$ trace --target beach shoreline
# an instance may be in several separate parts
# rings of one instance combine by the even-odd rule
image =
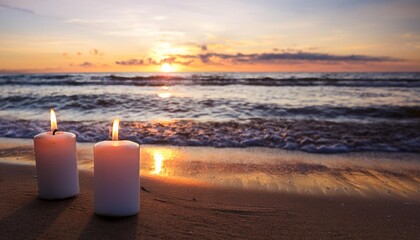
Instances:
[[[30,145],[32,140],[12,139],[0,139],[0,186],[1,190],[0,215],[0,236],[5,239],[76,239],[131,239],[135,238],[186,239],[338,239],[418,239],[420,232],[418,225],[420,221],[420,202],[414,193],[405,197],[400,195],[384,194],[359,195],[351,194],[319,194],[294,191],[271,191],[265,188],[240,187],[197,180],[206,177],[201,174],[198,178],[153,174],[144,167],[141,176],[141,209],[138,215],[131,217],[118,219],[99,217],[93,213],[93,173],[89,167],[83,168],[83,162],[91,157],[89,150],[91,144],[79,147],[79,173],[81,193],[76,197],[60,201],[45,201],[37,198],[36,174]],[[308,178],[313,177],[313,173],[308,174],[292,173]],[[226,152],[235,152],[231,148]],[[308,184],[302,181],[301,185]]]
[[[415,201],[420,199],[420,154],[416,153],[361,152],[334,154],[315,154],[296,151],[259,147],[237,148],[191,147],[160,145],[141,145],[140,156],[140,176],[166,181],[205,186],[274,192],[321,196],[350,196],[364,198],[378,197],[389,198],[398,198]],[[0,162],[24,165],[34,165],[33,148],[33,143],[31,139],[0,138]],[[93,172],[93,143],[77,143],[78,169]]]

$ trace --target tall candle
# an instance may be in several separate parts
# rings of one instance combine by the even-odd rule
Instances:
[[[55,113],[53,109],[50,110],[51,120],[51,131],[38,134],[34,138],[34,144],[36,167],[38,187],[38,196],[43,199],[61,199],[71,197],[77,195],[79,192],[79,188],[77,164],[76,149],[76,137],[73,133],[58,131],[57,123]]]
[[[118,140],[118,131],[119,119],[113,121],[112,141],[103,141],[94,145],[94,206],[96,214],[107,216],[130,216],[138,213],[140,209],[140,190],[139,167],[139,145],[131,141],[123,140]]]

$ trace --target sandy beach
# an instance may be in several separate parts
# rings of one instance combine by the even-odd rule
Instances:
[[[356,1],[217,1],[162,1],[70,0],[57,1],[3,0],[0,6],[0,240],[19,239],[224,239],[341,239],[420,240],[420,27],[420,0],[380,1],[376,0]]]
[[[275,177],[282,175],[293,181],[295,191],[287,191],[283,188],[259,188],[254,185],[246,185],[246,178],[252,179],[257,173],[267,175],[267,171],[258,170],[249,174],[238,174],[242,167],[224,166],[222,157],[211,162],[217,168],[210,171],[203,158],[198,156],[199,161],[189,161],[187,155],[196,149],[180,149],[179,155],[185,158],[172,159],[173,165],[164,163],[161,172],[149,167],[148,151],[170,149],[166,147],[144,147],[142,154],[141,181],[141,211],[137,216],[122,218],[106,218],[95,215],[93,211],[93,173],[91,169],[91,144],[79,144],[79,173],[81,193],[76,197],[60,201],[45,201],[37,198],[36,173],[32,155],[31,140],[11,139],[1,139],[0,149],[0,186],[1,190],[0,213],[0,235],[2,239],[151,239],[327,239],[418,239],[420,235],[420,220],[419,181],[418,169],[405,170],[399,167],[399,175],[384,169],[382,176],[376,175],[372,178],[378,180],[384,176],[388,176],[389,186],[400,184],[389,192],[381,193],[377,191],[376,183],[365,177],[364,190],[358,186],[357,177],[352,178],[354,191],[346,190],[342,185],[342,190],[326,191],[316,191],[318,184],[313,182],[321,176],[342,179],[343,173],[335,171],[293,170],[293,165],[287,165],[290,169],[282,174],[270,172],[271,178],[280,186],[283,180]],[[226,171],[230,171],[232,176],[240,175],[235,182],[242,181],[240,186],[229,181],[218,184],[207,179],[202,167],[207,167],[207,174],[221,173],[208,179],[227,177]],[[228,152],[235,154],[244,151],[250,157],[248,150],[216,149],[209,149],[207,153]],[[360,172],[355,172],[356,167],[347,166],[347,173],[364,179]],[[320,155],[313,155],[318,161],[329,162]],[[399,188],[404,190],[405,195],[395,191]],[[306,185],[311,186],[310,191],[303,189]],[[299,159],[305,159],[304,155],[298,154]],[[407,160],[404,164],[416,164]],[[336,181],[337,186],[344,181]],[[417,157],[408,155],[407,159]],[[240,155],[236,155],[236,159],[241,159]],[[193,168],[196,174],[191,174]],[[348,177],[345,181],[350,182]]]

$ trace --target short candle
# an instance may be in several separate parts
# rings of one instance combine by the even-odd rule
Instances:
[[[34,138],[34,146],[38,188],[38,196],[43,199],[62,199],[74,196],[79,193],[79,187],[76,152],[76,137],[73,133],[58,131],[57,123],[55,113],[53,109],[50,110],[51,126],[51,131],[38,134]]]
[[[139,145],[131,141],[123,140],[118,140],[118,131],[119,119],[113,121],[112,136],[112,141],[103,141],[94,145],[94,203],[95,213],[99,215],[120,217],[133,215],[138,213],[140,209],[140,185],[139,170],[140,152]]]

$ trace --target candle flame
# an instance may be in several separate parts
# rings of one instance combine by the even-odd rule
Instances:
[[[118,141],[118,133],[119,123],[119,119],[115,119],[113,122],[112,135],[112,141]]]
[[[56,117],[55,112],[53,109],[50,109],[50,116],[51,126],[51,130],[52,132],[57,129],[58,129]]]

